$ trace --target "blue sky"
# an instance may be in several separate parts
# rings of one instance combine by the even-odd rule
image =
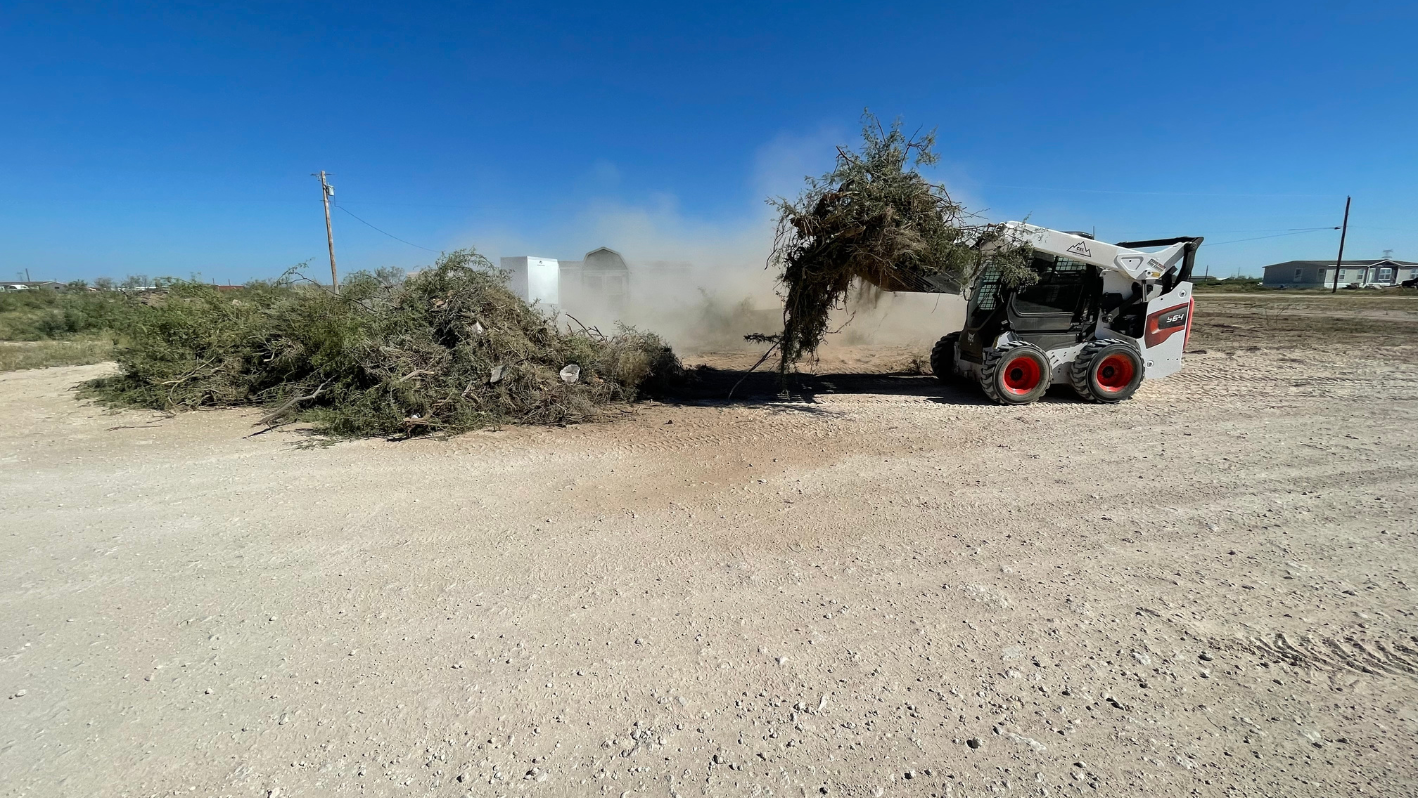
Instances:
[[[1223,275],[1290,258],[1333,258],[1339,234],[1290,232],[1339,223],[1346,193],[1355,196],[1346,256],[1418,258],[1418,3],[1358,3],[738,4],[508,4],[223,3],[79,4],[5,4],[0,36],[0,279],[28,268],[37,280],[196,273],[225,282],[273,275],[302,260],[324,269],[325,236],[314,170],[328,169],[337,188],[336,245],[342,270],[427,264],[434,254],[387,237],[349,215],[431,251],[473,245],[492,256],[524,254],[572,257],[603,243],[635,255],[760,264],[767,250],[765,196],[796,191],[803,175],[828,168],[835,144],[854,140],[862,108],[938,132],[942,164],[933,171],[959,198],[997,220],[1025,217],[1056,229],[1096,229],[1101,239],[1205,235],[1200,263]]]

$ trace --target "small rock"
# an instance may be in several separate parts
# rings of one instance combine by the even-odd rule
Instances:
[[[1207,652],[1202,652],[1199,656],[1199,660],[1208,662],[1213,661],[1213,657]]]
[[[972,749],[978,749],[981,744],[980,740],[977,738],[969,738],[966,742],[967,746]]]
[[[460,783],[466,782],[467,775],[466,773],[460,773],[455,779]]]
[[[723,757],[717,753],[712,756],[711,760],[715,764],[723,764]]]
[[[916,774],[915,770],[907,770],[903,775],[906,780],[911,780],[915,778]]]
[[[1016,742],[1027,745],[1033,750],[1041,753],[1047,750],[1046,746],[1036,740],[1011,732],[1007,736]]]
[[[203,692],[207,695],[211,695],[214,691],[210,688],[208,688]]]
[[[12,697],[16,698],[25,696],[27,693],[27,689],[20,689],[15,692]]]

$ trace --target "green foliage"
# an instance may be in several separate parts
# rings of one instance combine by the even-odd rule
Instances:
[[[780,371],[815,352],[827,330],[829,313],[840,306],[853,286],[870,285],[883,290],[914,291],[946,287],[959,291],[980,267],[986,252],[1004,270],[1006,283],[1023,284],[1036,278],[1028,266],[1030,253],[1027,245],[1013,240],[1003,228],[978,222],[938,184],[928,181],[918,169],[936,164],[934,133],[908,137],[897,120],[888,131],[870,114],[866,115],[860,152],[839,147],[835,169],[820,178],[808,178],[806,188],[794,202],[780,197],[769,202],[780,213],[769,267],[776,267],[784,306],[784,330],[776,339],[781,348]]]
[[[73,336],[106,333],[122,327],[139,306],[137,301],[123,294],[91,292],[71,284],[62,291],[45,288],[0,293],[0,341],[32,341],[65,339]]]
[[[592,418],[607,404],[628,401],[678,375],[681,365],[658,337],[624,328],[610,338],[586,331],[562,331],[556,321],[510,293],[502,273],[471,249],[442,256],[434,267],[407,277],[395,273],[349,275],[337,296],[319,287],[278,282],[252,284],[239,291],[223,292],[202,283],[184,282],[173,285],[163,302],[147,307],[127,330],[126,342],[117,352],[121,375],[90,384],[90,393],[111,402],[174,410],[213,406],[260,405],[271,408],[268,421],[297,416],[338,437],[463,431],[502,422],[565,424]],[[580,366],[580,378],[568,385],[558,374],[569,364]]]

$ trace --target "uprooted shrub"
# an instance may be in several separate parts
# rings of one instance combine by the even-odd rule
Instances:
[[[782,334],[756,337],[780,346],[780,371],[785,372],[801,359],[815,353],[827,331],[830,311],[842,307],[850,290],[868,287],[890,291],[930,291],[960,293],[987,255],[1008,284],[1032,282],[1028,245],[1012,239],[1004,227],[982,223],[950,197],[943,185],[930,182],[918,169],[937,163],[933,133],[911,138],[902,132],[899,120],[887,131],[869,114],[865,116],[861,152],[839,147],[834,170],[819,178],[808,178],[805,189],[794,202],[781,197],[769,201],[779,215],[769,268],[776,268],[784,305]]]
[[[347,281],[337,295],[323,288],[280,281],[229,293],[198,283],[174,283],[165,300],[136,315],[116,355],[121,374],[89,384],[88,394],[110,402],[172,411],[212,406],[265,406],[267,424],[294,418],[314,422],[318,431],[337,436],[391,435],[462,431],[499,423],[563,424],[592,419],[608,405],[630,401],[664,386],[681,372],[677,358],[657,336],[624,327],[608,337],[595,330],[561,329],[556,318],[523,301],[506,287],[504,274],[471,249],[445,254],[432,268],[403,279],[380,279],[364,273]]]

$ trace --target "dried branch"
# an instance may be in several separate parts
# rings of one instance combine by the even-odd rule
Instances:
[[[328,379],[312,393],[304,396],[296,396],[287,401],[261,419],[259,423],[272,427],[274,422],[301,402],[308,401],[318,398],[330,381]]]
[[[773,342],[772,346],[768,349],[758,361],[732,386],[725,400],[730,402],[734,393],[746,378],[767,360],[772,354],[776,350],[781,346],[781,339]],[[752,334],[744,338],[752,340],[758,340],[770,338],[770,336],[764,336],[760,334]]]

